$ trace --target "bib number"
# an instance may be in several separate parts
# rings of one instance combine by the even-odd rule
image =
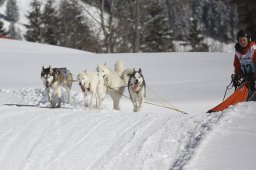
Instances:
[[[253,70],[251,64],[244,64],[246,65],[241,65],[241,68],[244,73],[244,74],[248,74],[253,72]]]

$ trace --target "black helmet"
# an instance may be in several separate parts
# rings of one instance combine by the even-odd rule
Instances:
[[[239,38],[242,37],[247,37],[247,38],[250,43],[251,39],[251,35],[249,31],[245,30],[240,30],[237,34],[237,40],[239,43]]]

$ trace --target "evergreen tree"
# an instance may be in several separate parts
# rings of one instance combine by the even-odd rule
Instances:
[[[116,8],[114,18],[118,18],[117,22],[114,23],[112,27],[112,32],[114,33],[112,45],[115,52],[134,52],[134,41],[135,43],[134,36],[134,31],[135,27],[134,20],[135,16],[134,15],[134,1],[127,1],[117,0],[115,8]],[[105,11],[107,12],[110,10],[108,6],[112,6],[108,3],[110,2],[106,2],[106,7]]]
[[[204,32],[204,35],[215,39],[224,42],[232,41],[235,37],[235,32],[237,20],[237,16],[235,15],[235,11],[231,6],[229,1],[223,0],[214,1],[210,0],[202,0],[200,1],[196,0],[192,0],[192,16],[193,18],[198,20],[199,25],[200,25],[206,28]]]
[[[19,13],[17,4],[16,0],[9,0],[7,1],[6,10],[6,16],[9,21],[13,22],[17,22],[19,19]]]
[[[4,4],[3,3],[6,1],[4,0],[0,0],[0,6]]]
[[[3,27],[3,23],[0,19],[0,36],[4,36],[8,34],[7,33],[5,29]]]
[[[142,28],[141,35],[141,40],[142,48],[144,52],[161,52],[174,51],[173,38],[173,33],[169,26],[168,15],[165,11],[164,6],[165,2],[156,0],[151,0],[153,1],[147,3],[149,4],[141,11],[145,13],[141,15],[143,16],[142,21],[144,23]]]
[[[99,5],[99,1],[98,0],[94,1],[96,0],[80,0],[83,2],[93,6],[98,6]]]
[[[58,26],[60,29],[59,28],[58,38],[60,42],[60,44],[59,45],[67,47],[80,49],[97,52],[98,50],[98,44],[96,39],[93,35],[91,31],[85,21],[87,21],[86,20],[82,12],[82,9],[80,5],[77,0],[63,0],[61,3],[59,11],[59,22]]]
[[[169,13],[169,21],[174,25],[170,25],[176,34],[175,35],[175,39],[180,40],[186,40],[190,33],[191,28],[193,23],[191,22],[191,18],[196,19],[200,27],[204,27],[203,34],[204,35],[223,42],[226,42],[234,39],[235,36],[234,31],[236,29],[237,17],[235,14],[235,10],[231,7],[230,2],[225,0],[215,0],[217,1],[209,0],[182,0],[184,1],[176,0],[166,0],[168,6],[167,10]]]
[[[15,23],[13,22],[11,22],[9,26],[8,36],[11,38],[18,40],[22,40],[20,39],[22,38],[20,34],[20,30],[16,28]]]
[[[16,26],[17,21],[18,23],[19,17],[19,13],[17,4],[16,0],[9,0],[7,1],[6,10],[6,18],[10,21],[9,30],[8,32],[9,36],[10,37],[14,39],[21,39],[21,36],[19,31],[17,31]]]
[[[41,5],[37,0],[33,0],[31,3],[32,11],[27,15],[28,21],[29,19],[29,23],[30,24],[26,25],[27,31],[25,35],[26,40],[34,42],[42,42],[42,30],[41,26],[42,22],[42,14],[40,8],[41,10]]]
[[[210,0],[158,0],[130,0],[126,1],[120,0],[104,0],[103,6],[104,16],[103,22],[107,23],[112,20],[112,25],[108,29],[105,35],[111,34],[111,40],[109,44],[112,52],[134,52],[135,42],[139,42],[139,51],[174,51],[173,40],[182,40],[193,45],[193,49],[199,50],[197,46],[203,46],[202,41],[199,37],[208,37],[225,42],[234,40],[235,34],[235,26],[237,23],[237,16],[227,0],[218,0],[214,1]],[[93,35],[88,25],[81,5],[81,1],[98,7],[102,4],[103,0],[83,0],[79,1],[75,0],[61,0],[58,11],[52,6],[53,0],[48,0],[38,23],[28,24],[32,40],[74,48],[85,49],[90,51],[104,51],[105,43],[101,43],[101,50],[98,40]],[[139,14],[136,18],[135,2],[140,2]],[[191,18],[197,21],[197,24],[191,22]],[[34,25],[39,25],[36,30]],[[196,40],[191,40],[192,36]],[[32,37],[36,37],[39,36],[33,40]],[[116,2],[113,7],[113,2]],[[108,16],[113,16],[112,19]],[[202,49],[208,49],[206,47]]]
[[[57,31],[58,29],[56,25],[58,22],[57,12],[53,6],[53,0],[48,0],[44,8],[44,10],[42,14],[42,23],[43,27],[42,36],[42,42],[49,43],[47,44],[57,45],[58,42],[57,37]]]
[[[204,38],[203,32],[201,28],[198,25],[198,21],[194,19],[191,19],[191,23],[192,23],[190,30],[190,32],[188,36],[188,41],[190,42],[192,49],[191,51],[199,51],[197,52],[209,51],[209,49],[208,45],[203,42]]]

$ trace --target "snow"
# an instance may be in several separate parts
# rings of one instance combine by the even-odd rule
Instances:
[[[254,102],[237,104],[222,112],[206,114],[206,111],[222,101],[226,85],[229,83],[232,70],[233,53],[148,53],[126,54],[95,54],[77,50],[33,43],[11,40],[0,39],[0,141],[0,168],[7,170],[32,170],[37,169],[71,170],[87,169],[96,170],[100,169],[109,170],[157,170],[184,169],[188,170],[223,169],[255,169],[256,135],[255,124],[256,115]],[[85,69],[89,71],[94,71],[98,62],[106,62],[112,69],[116,60],[123,60],[126,68],[141,68],[147,83],[147,96],[146,101],[153,101],[160,104],[168,103],[189,114],[183,114],[176,111],[148,104],[144,104],[142,111],[137,113],[132,112],[133,108],[129,99],[123,97],[120,102],[121,110],[116,112],[112,107],[112,101],[108,95],[104,100],[102,110],[93,109],[89,110],[83,107],[83,96],[77,83],[74,83],[72,90],[72,101],[71,105],[64,103],[60,109],[51,109],[47,100],[40,77],[41,66],[66,67],[75,75]],[[126,89],[125,95],[129,95]]]
[[[233,169],[238,169],[236,170],[246,169],[250,170],[255,169],[256,165],[255,161],[254,161],[256,153],[256,145],[255,140],[256,134],[255,123],[256,119],[255,108],[255,102],[249,102],[245,104],[239,104],[235,107],[230,108],[230,110],[224,112],[225,116],[224,116],[219,124],[207,137],[202,143],[202,145],[195,155],[190,164],[185,169],[193,170],[209,169],[207,170],[220,169],[224,170]],[[218,163],[215,163],[217,159]],[[225,148],[222,147],[225,146]]]

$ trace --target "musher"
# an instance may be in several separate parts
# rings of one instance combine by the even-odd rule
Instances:
[[[237,42],[235,46],[235,51],[234,64],[233,62],[235,75],[234,78],[234,84],[235,88],[240,85],[238,82],[243,83],[244,82],[249,82],[250,86],[250,91],[251,93],[255,91],[256,71],[256,43],[252,41],[251,40],[251,33],[245,30],[240,30],[237,34]]]

